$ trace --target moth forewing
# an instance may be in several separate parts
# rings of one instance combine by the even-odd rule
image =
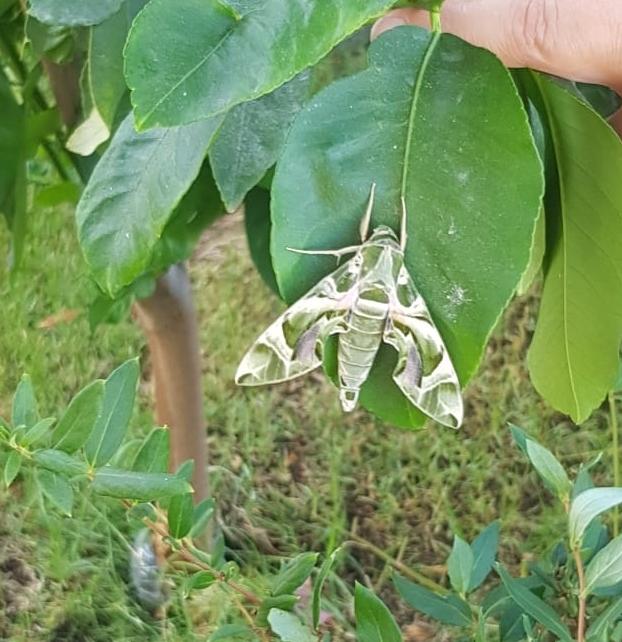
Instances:
[[[256,386],[287,381],[305,374],[321,365],[323,341],[330,335],[345,330],[345,317],[356,294],[357,266],[351,260],[320,281],[305,295],[284,312],[279,318],[262,333],[242,359],[236,373],[235,380],[238,385]]]
[[[463,403],[459,379],[443,340],[433,321],[423,297],[417,291],[405,267],[401,268],[395,294],[392,300],[389,319],[385,331],[384,340],[398,351],[398,362],[393,374],[394,381],[407,398],[424,413],[439,423],[457,429],[463,422]]]

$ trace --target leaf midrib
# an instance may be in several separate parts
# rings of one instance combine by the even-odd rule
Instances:
[[[560,155],[559,133],[557,129],[557,124],[546,94],[541,88],[541,79],[536,76],[536,81],[540,89],[540,93],[545,110],[551,136],[551,140],[554,149],[556,173],[558,179],[560,202],[562,266],[562,313],[563,343],[568,369],[569,383],[578,421],[580,417],[581,407],[576,388],[575,377],[571,360],[568,321],[568,249],[567,226],[565,218],[565,194],[566,188],[562,170],[558,162]]]
[[[434,32],[425,53],[415,82],[412,100],[409,113],[408,127],[405,144],[400,193],[403,198],[406,194],[406,186],[409,174],[409,162],[414,136],[414,132],[416,117],[418,110],[418,105],[425,75],[437,45],[440,42],[441,32]]]

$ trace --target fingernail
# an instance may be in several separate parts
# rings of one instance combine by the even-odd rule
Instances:
[[[383,33],[391,29],[408,24],[404,18],[393,16],[388,16],[377,21],[374,25],[371,32],[371,40],[375,39]]]

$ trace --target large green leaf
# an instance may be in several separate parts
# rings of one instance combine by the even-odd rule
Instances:
[[[445,341],[462,382],[466,382],[478,366],[486,340],[515,289],[528,263],[543,188],[541,167],[521,102],[506,69],[490,52],[470,46],[452,35],[434,35],[416,27],[400,27],[380,37],[370,48],[370,66],[365,72],[338,82],[319,93],[299,115],[292,128],[277,168],[272,195],[272,258],[281,290],[287,301],[294,301],[336,266],[332,258],[294,254],[286,248],[331,249],[359,243],[358,231],[372,183],[377,183],[373,225],[387,224],[398,230],[403,194],[409,214],[406,264]],[[361,397],[362,403],[388,421],[403,426],[421,425],[422,419],[390,380],[395,360],[394,350],[383,348]]]
[[[133,410],[136,390],[140,370],[138,360],[133,359],[126,362],[112,372],[105,383],[104,393],[101,413],[85,446],[85,455],[90,464],[98,467],[107,463],[119,448],[125,436]]]
[[[622,218],[619,213],[622,200],[622,143],[612,129],[584,102],[544,76],[524,72],[521,76],[549,134],[548,154],[556,172],[549,177],[546,204],[547,226],[547,256],[544,285],[538,320],[528,359],[531,377],[539,393],[555,408],[570,415],[576,423],[584,421],[601,402],[616,380],[619,348],[622,336]]]
[[[292,613],[276,608],[272,608],[268,615],[268,621],[272,630],[282,642],[315,642],[317,637],[307,626],[303,624],[298,616]]]
[[[210,168],[209,161],[205,160],[197,177],[192,185],[172,214],[154,248],[152,257],[148,269],[148,275],[157,276],[168,269],[171,265],[184,261],[190,257],[202,232],[219,216],[225,213],[225,208],[222,202]]]
[[[452,550],[447,562],[448,572],[451,584],[454,590],[461,595],[465,595],[469,588],[470,581],[474,566],[474,554],[469,544],[457,535],[455,535]]]
[[[269,168],[277,161],[289,129],[297,113],[301,109],[309,94],[309,74],[304,72],[273,92],[256,100],[243,103],[235,107],[227,114],[209,153],[212,170],[228,211],[234,211],[239,207],[249,190],[257,184]]]
[[[278,293],[278,287],[270,253],[270,236],[271,230],[270,207],[270,192],[260,187],[256,187],[249,192],[246,198],[244,212],[246,235],[251,257],[263,280],[273,292]]]
[[[72,26],[86,26],[98,24],[118,11],[124,0],[29,0],[29,13],[45,24]]]
[[[212,137],[220,122],[220,117],[181,127],[154,130],[140,134],[135,131],[131,114],[122,123],[95,169],[79,203],[76,214],[80,241],[87,261],[102,289],[113,296],[143,273],[148,266],[155,247],[173,211],[198,174]]]
[[[126,0],[118,11],[103,22],[91,28],[89,32],[86,62],[82,77],[83,107],[86,118],[76,129],[67,142],[67,146],[71,151],[84,155],[91,155],[98,146],[110,137],[118,110],[128,90],[125,82],[123,52],[129,29],[135,16],[147,0]]]
[[[583,536],[589,526],[596,517],[616,506],[622,504],[622,488],[612,487],[598,487],[587,489],[576,496],[571,503],[568,522],[570,539],[572,544],[576,545],[581,543]]]
[[[259,0],[253,2],[234,0],[152,0],[137,18],[131,31],[126,49],[126,73],[139,128],[185,124],[223,112],[237,104],[269,93],[304,69],[319,61],[336,44],[369,20],[381,14],[393,4],[394,0]]]

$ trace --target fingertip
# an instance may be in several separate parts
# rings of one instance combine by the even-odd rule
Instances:
[[[382,34],[391,29],[405,25],[410,25],[429,26],[428,12],[415,9],[398,9],[390,12],[382,18],[381,18],[373,25],[370,37],[372,41],[377,38]]]

